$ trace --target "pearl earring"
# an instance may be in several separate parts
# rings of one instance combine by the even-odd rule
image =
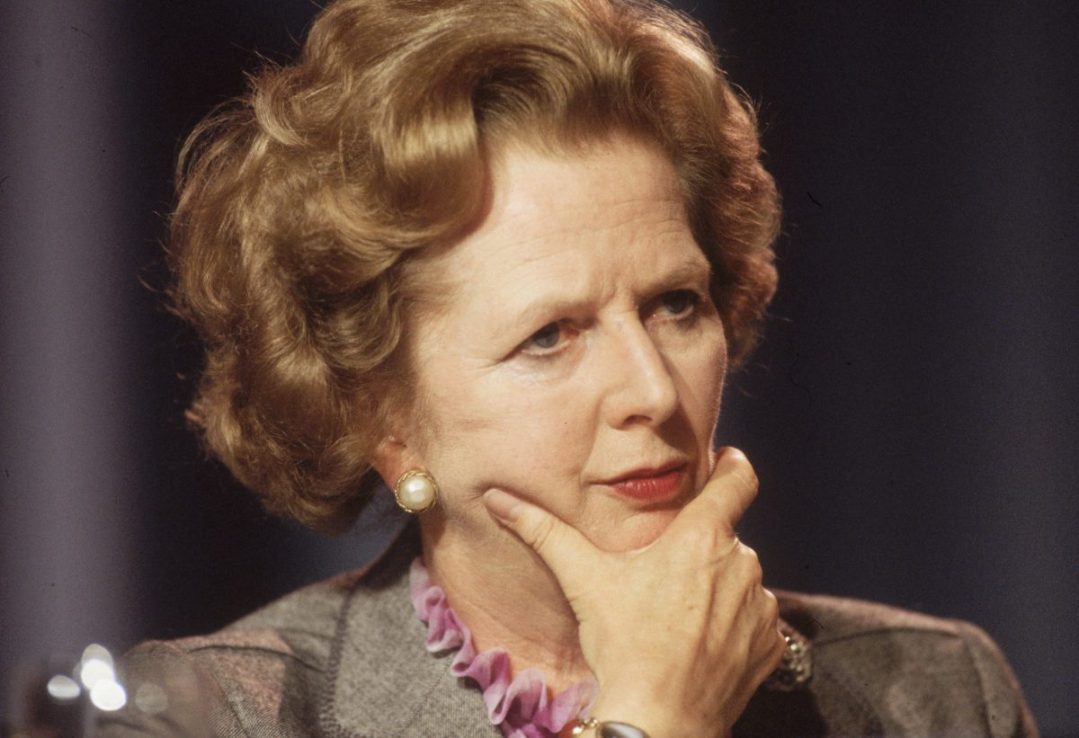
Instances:
[[[412,469],[401,476],[397,481],[394,488],[394,495],[398,506],[406,512],[418,514],[427,510],[433,506],[437,499],[439,488],[434,478],[428,473],[421,469]]]

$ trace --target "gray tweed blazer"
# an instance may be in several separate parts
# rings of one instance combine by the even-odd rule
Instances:
[[[301,589],[210,636],[141,644],[127,655],[124,667],[130,702],[123,711],[100,716],[100,736],[163,735],[206,736],[323,736],[337,738],[499,738],[501,732],[489,723],[479,690],[449,674],[449,655],[437,657],[424,650],[425,627],[417,619],[408,596],[407,565],[416,550],[407,542],[397,544],[373,567]],[[777,592],[783,619],[809,642],[813,678],[801,689],[782,691],[761,687],[735,727],[735,736],[1037,736],[1037,731],[1017,683],[1000,651],[983,632],[968,623],[933,618],[876,604],[828,597]]]

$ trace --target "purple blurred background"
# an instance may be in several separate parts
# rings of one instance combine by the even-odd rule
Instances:
[[[1074,699],[1079,651],[1079,257],[1079,115],[1079,5],[1068,2],[1011,4],[961,0],[946,4],[725,2],[684,6],[711,26],[733,78],[759,101],[769,164],[786,198],[785,232],[779,245],[781,284],[764,348],[729,387],[722,440],[745,448],[762,479],[762,494],[743,525],[743,537],[760,552],[768,585],[868,598],[977,622],[999,641],[1013,663],[1046,736],[1079,735]],[[192,334],[161,307],[163,217],[170,208],[172,163],[182,137],[213,105],[243,91],[243,73],[265,58],[288,60],[316,8],[307,0],[142,0],[8,0],[0,5],[0,676],[4,690],[54,652],[76,652],[93,640],[121,650],[146,637],[172,637],[213,629],[297,585],[362,563],[381,543],[377,520],[333,541],[265,516],[186,431],[182,416],[200,360]]]

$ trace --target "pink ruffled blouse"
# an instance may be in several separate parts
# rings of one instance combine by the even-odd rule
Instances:
[[[459,620],[448,604],[443,590],[432,582],[421,558],[417,557],[410,567],[410,588],[411,598],[419,619],[427,625],[426,648],[431,654],[456,650],[450,665],[451,675],[472,679],[481,690],[491,723],[499,727],[506,738],[554,738],[571,719],[582,714],[595,698],[596,684],[591,679],[579,682],[551,698],[542,673],[539,669],[527,668],[514,675],[508,654],[499,648],[476,653],[469,628]]]

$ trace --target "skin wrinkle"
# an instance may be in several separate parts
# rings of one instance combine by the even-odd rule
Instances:
[[[495,487],[540,504],[606,550],[630,550],[648,546],[706,481],[714,463],[712,440],[725,373],[727,348],[723,324],[709,297],[710,265],[693,238],[673,166],[658,148],[625,138],[563,156],[515,146],[494,159],[492,202],[486,218],[460,242],[429,257],[422,266],[444,289],[439,310],[417,322],[411,349],[425,412],[377,463],[384,478],[393,479],[414,465],[429,469],[443,488],[440,506],[420,519],[428,568],[473,634],[478,648],[501,647],[514,654],[514,669],[539,666],[556,689],[589,675],[577,643],[577,623],[553,576],[532,550],[490,518],[480,496]],[[650,503],[630,501],[597,482],[639,467],[673,459],[689,461],[687,482],[673,499]],[[543,359],[519,347],[537,330],[553,321],[565,322],[557,351]],[[700,295],[697,308],[669,310],[658,298],[674,290],[690,290]]]

